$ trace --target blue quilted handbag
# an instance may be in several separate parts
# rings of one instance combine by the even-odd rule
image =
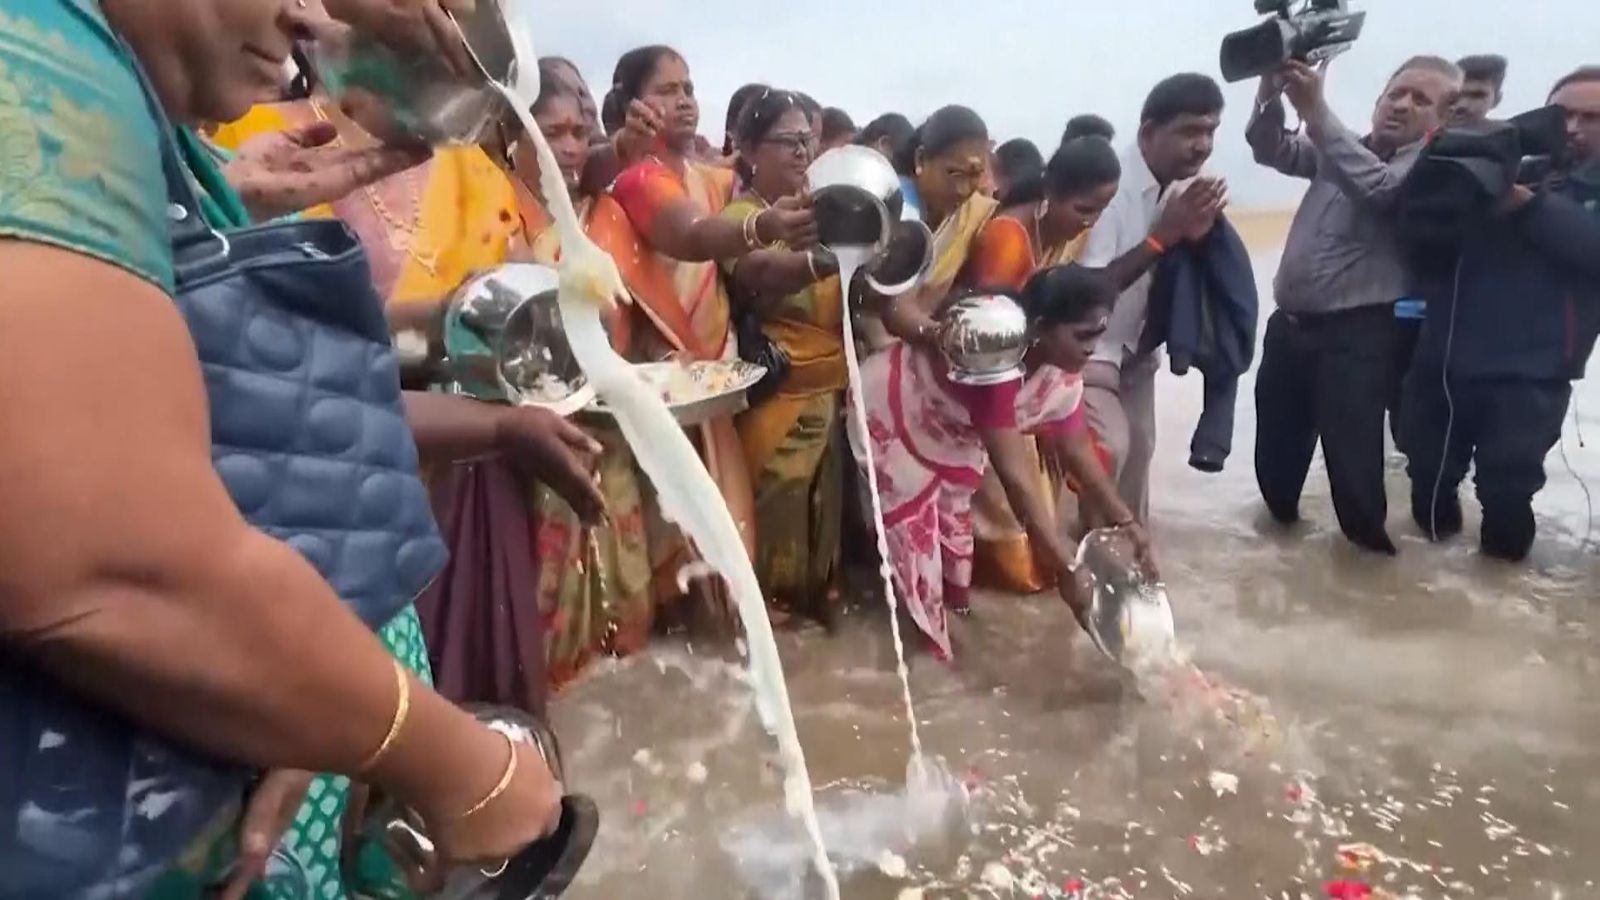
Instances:
[[[376,629],[402,610],[442,568],[446,555],[418,475],[417,452],[405,421],[396,359],[363,251],[351,232],[335,221],[277,224],[220,235],[208,228],[173,141],[164,140],[163,160],[169,191],[179,305],[194,340],[208,390],[215,468],[245,519],[300,551],[368,625]],[[142,897],[196,837],[214,828],[232,828],[227,816],[241,798],[248,775],[141,732],[119,717],[82,701],[20,662],[0,657],[0,897]]]

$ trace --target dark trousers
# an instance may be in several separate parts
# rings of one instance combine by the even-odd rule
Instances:
[[[1299,502],[1318,440],[1322,445],[1336,515],[1342,531],[1355,545],[1388,555],[1397,552],[1386,530],[1387,504],[1384,481],[1384,420],[1398,384],[1401,335],[1391,303],[1320,315],[1295,315],[1279,310],[1269,318],[1256,388],[1257,432],[1255,461],[1258,486],[1271,514],[1280,522],[1289,523],[1299,520]]]
[[[1390,430],[1397,448],[1403,449],[1401,428],[1403,399],[1406,376],[1410,369],[1420,336],[1422,321],[1418,319],[1397,319],[1396,326],[1398,332],[1396,346],[1396,375],[1388,409]]]
[[[1457,491],[1470,466],[1475,464],[1474,480],[1483,515],[1481,546],[1486,555],[1514,561],[1524,560],[1533,545],[1536,528],[1531,501],[1545,483],[1544,459],[1558,442],[1571,397],[1571,383],[1556,380],[1450,379],[1448,391],[1437,367],[1421,366],[1406,379],[1402,431],[1412,485],[1413,516],[1424,532],[1439,540],[1460,532],[1462,517]]]

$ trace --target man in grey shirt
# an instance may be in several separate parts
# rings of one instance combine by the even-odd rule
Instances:
[[[1403,328],[1396,320],[1396,306],[1404,297],[1409,280],[1390,218],[1400,188],[1429,132],[1443,124],[1461,84],[1461,72],[1452,62],[1434,57],[1413,57],[1388,82],[1373,111],[1371,134],[1361,139],[1342,124],[1326,104],[1321,71],[1293,61],[1278,74],[1264,78],[1246,134],[1258,163],[1312,182],[1293,223],[1274,284],[1277,309],[1268,321],[1257,385],[1256,479],[1273,518],[1286,524],[1298,521],[1300,496],[1319,437],[1322,444],[1335,511],[1344,535],[1361,547],[1390,555],[1396,551],[1386,529],[1387,503],[1384,482],[1384,419],[1402,376]],[[1303,121],[1302,133],[1286,131],[1285,94]]]

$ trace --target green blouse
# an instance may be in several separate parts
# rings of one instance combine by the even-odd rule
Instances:
[[[0,0],[0,236],[49,243],[115,264],[170,291],[173,279],[160,163],[158,126],[150,113],[133,64],[92,0]]]

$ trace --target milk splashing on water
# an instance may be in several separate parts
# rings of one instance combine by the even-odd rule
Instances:
[[[908,670],[898,616],[898,603],[893,584],[891,561],[885,528],[881,497],[867,422],[859,362],[857,358],[851,317],[848,310],[842,318],[844,345],[853,412],[850,422],[859,438],[856,444],[863,452],[874,529],[880,560],[880,575],[889,609],[892,638],[910,733],[912,751],[908,766],[908,780],[918,780],[930,775],[924,761],[918,723],[909,686]],[[842,295],[847,302],[854,275],[873,255],[872,247],[844,246],[834,249],[840,273]]]
[[[541,193],[561,239],[558,302],[568,342],[590,385],[610,408],[641,467],[656,490],[662,515],[689,534],[703,558],[726,578],[749,644],[749,667],[756,705],[765,727],[776,737],[783,772],[786,810],[803,823],[813,849],[813,863],[831,900],[839,898],[838,880],[827,858],[812,798],[812,788],[789,702],[780,659],[763,597],[738,528],[695,449],[659,395],[612,348],[600,317],[602,306],[627,301],[627,293],[613,260],[584,235],[553,154],[529,111],[537,97],[537,70],[524,42],[518,42],[518,88],[495,85],[514,110],[538,154]]]

